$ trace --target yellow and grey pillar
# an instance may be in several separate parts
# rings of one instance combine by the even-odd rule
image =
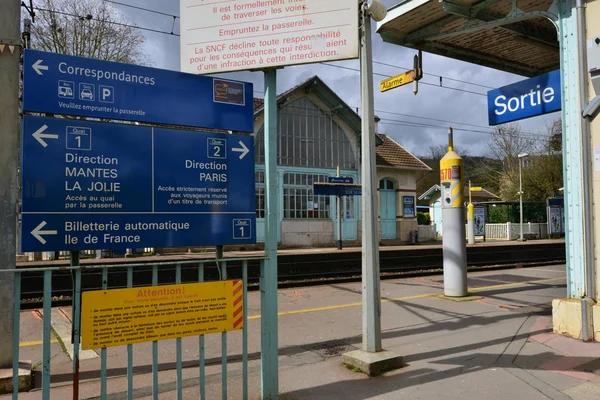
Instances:
[[[453,130],[449,127],[448,152],[440,161],[440,179],[442,190],[443,249],[444,295],[450,297],[463,297],[468,295],[467,281],[465,230],[464,187],[464,170],[463,159],[453,150]]]

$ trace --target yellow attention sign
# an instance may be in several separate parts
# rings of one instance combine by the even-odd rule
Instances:
[[[411,70],[397,76],[381,81],[380,86],[380,91],[383,92],[405,85],[414,81],[414,71]]]
[[[484,189],[480,186],[476,186],[478,187],[471,187],[470,190],[475,192],[476,191],[481,191]]]
[[[81,336],[83,349],[94,349],[145,342],[200,335],[242,329],[243,325],[243,287],[241,279],[226,281],[119,289],[83,292],[82,297],[82,323]]]

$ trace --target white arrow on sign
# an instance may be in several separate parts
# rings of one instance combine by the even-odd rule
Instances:
[[[44,147],[47,147],[48,144],[42,139],[57,139],[60,137],[56,134],[46,134],[42,133],[49,127],[46,125],[44,125],[31,135]]]
[[[41,60],[37,60],[32,66],[32,67],[36,72],[39,75],[43,75],[42,70],[48,70],[48,66],[41,65],[41,63],[44,61],[40,59]]]
[[[239,152],[241,153],[239,157],[239,159],[243,159],[246,154],[248,154],[249,150],[244,144],[242,141],[239,141],[240,146],[243,146],[240,148],[232,148],[232,151]]]
[[[41,236],[43,235],[56,235],[59,233],[55,230],[42,230],[47,223],[43,220],[31,233],[35,238],[43,244],[46,244],[46,240]]]

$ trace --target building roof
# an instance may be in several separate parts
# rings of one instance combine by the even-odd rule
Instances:
[[[349,125],[357,134],[361,134],[361,117],[350,107],[330,88],[316,75],[278,95],[277,102],[279,104],[283,102],[294,93],[301,90],[312,92],[332,110],[332,114],[336,115]],[[431,168],[391,138],[382,134],[376,134],[376,165],[379,167],[387,167],[400,169],[426,171],[431,171]],[[264,110],[264,99],[254,99],[255,111],[255,115],[262,113]],[[375,121],[380,120],[376,116]]]
[[[480,190],[482,191],[472,191],[471,194],[472,199],[486,200],[491,200],[500,199],[500,197],[485,189]],[[440,193],[441,195],[441,186],[437,184],[434,185],[420,196],[419,195],[419,200],[429,200],[435,197]],[[469,187],[465,185],[463,193],[466,201],[469,197]]]
[[[560,54],[557,36],[557,30],[550,20],[557,20],[558,7],[554,6],[553,0],[521,0],[517,2],[489,0],[398,0],[398,4],[388,10],[387,17],[377,24],[377,31],[386,42],[505,71],[531,77],[560,68]]]
[[[282,93],[277,96],[277,104],[283,103],[294,93],[298,91],[312,92],[332,110],[332,114],[337,115],[357,133],[361,133],[361,119],[355,111],[351,108],[328,86],[316,75],[308,79]],[[255,109],[254,110],[255,115],[262,113],[264,110],[264,99],[255,99],[254,102]]]
[[[383,143],[379,146],[376,147],[376,165],[379,167],[391,167],[396,168],[416,170],[431,171],[432,169],[419,159],[391,138],[382,134],[377,134]]]

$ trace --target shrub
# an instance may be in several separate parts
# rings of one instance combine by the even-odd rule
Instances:
[[[427,212],[419,212],[418,211],[417,216],[418,225],[429,225],[430,223],[430,214]]]

